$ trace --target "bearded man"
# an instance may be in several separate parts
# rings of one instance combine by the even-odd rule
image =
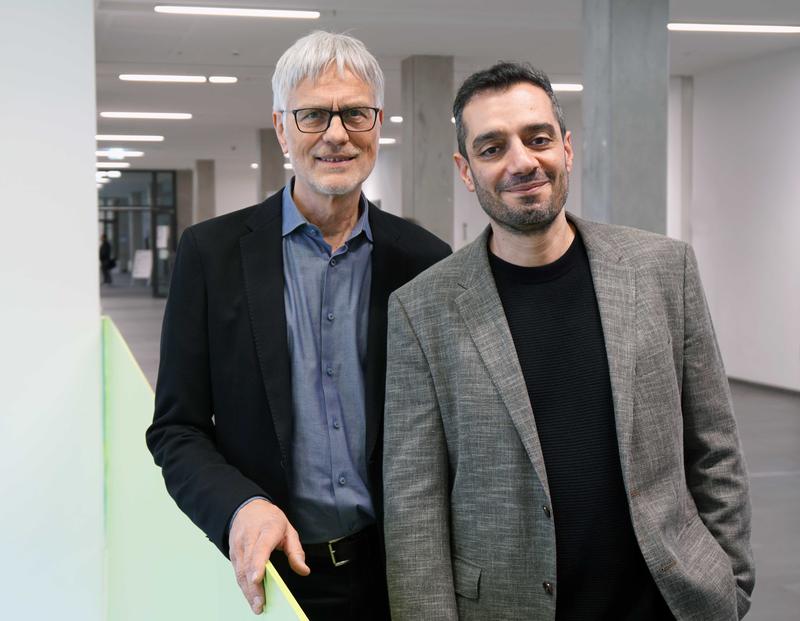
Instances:
[[[394,620],[631,620],[696,619],[722,621],[741,618],[748,609],[754,582],[747,476],[734,421],[727,382],[691,248],[685,243],[629,228],[587,222],[564,212],[574,148],[547,75],[527,65],[502,63],[467,78],[454,103],[459,152],[454,156],[461,178],[489,216],[491,224],[477,240],[396,291],[390,300],[384,460],[385,529],[389,593]]]

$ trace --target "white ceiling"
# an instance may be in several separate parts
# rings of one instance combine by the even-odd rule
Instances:
[[[457,79],[500,59],[529,61],[547,71],[554,81],[581,81],[582,60],[582,0],[406,0],[402,3],[385,0],[216,0],[206,5],[314,9],[323,12],[319,20],[283,20],[155,14],[153,0],[97,0],[96,9],[97,110],[193,112],[194,118],[187,121],[143,121],[98,119],[98,133],[142,133],[166,135],[164,143],[139,143],[136,148],[145,151],[145,157],[131,160],[133,168],[191,168],[195,159],[216,159],[218,169],[245,167],[257,159],[257,128],[271,127],[271,89],[268,83],[279,55],[296,39],[314,29],[346,31],[363,40],[385,69],[387,83],[386,114],[400,114],[400,65],[403,58],[415,54],[454,55]],[[671,75],[694,75],[721,65],[800,46],[800,35],[759,35],[682,33],[669,33]],[[671,0],[670,20],[686,22],[759,23],[800,25],[800,0]],[[235,85],[130,83],[119,81],[118,73],[168,73],[239,76]],[[400,138],[401,126],[386,122],[381,135]],[[566,103],[580,95],[562,94]],[[180,0],[185,4],[198,4],[202,1]],[[105,143],[101,146],[134,146]]]

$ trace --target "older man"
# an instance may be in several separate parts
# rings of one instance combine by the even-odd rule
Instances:
[[[564,212],[573,157],[571,138],[547,76],[529,66],[502,63],[466,79],[453,105],[459,146],[455,159],[462,179],[489,216],[491,225],[477,240],[396,292],[391,300],[385,432],[385,532],[390,597],[394,620],[678,620],[730,621],[746,614],[754,582],[747,480],[727,384],[692,251],[686,244],[644,231],[583,221]]]
[[[177,504],[233,562],[238,583],[256,614],[262,610],[264,563],[270,557],[312,619],[388,619],[381,537],[381,447],[387,299],[391,292],[449,253],[447,245],[419,227],[378,210],[360,192],[375,163],[382,120],[383,76],[380,67],[362,43],[348,36],[316,32],[297,41],[279,60],[273,77],[274,123],[278,140],[294,166],[295,177],[285,189],[260,204],[188,228],[180,244],[164,320],[154,421],[147,434],[148,445]]]

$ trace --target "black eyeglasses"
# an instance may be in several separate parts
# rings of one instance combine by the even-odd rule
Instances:
[[[339,110],[333,110],[317,108],[304,108],[291,110],[295,120],[298,130],[303,133],[322,133],[328,130],[334,116],[338,115],[346,131],[357,132],[365,132],[374,129],[380,108],[370,107],[355,107]]]

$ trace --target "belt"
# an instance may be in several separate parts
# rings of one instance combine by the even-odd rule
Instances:
[[[379,544],[378,531],[376,525],[371,525],[354,534],[320,543],[308,544],[303,544],[306,560],[312,562],[316,561],[331,567],[340,567],[365,556],[376,553]]]

